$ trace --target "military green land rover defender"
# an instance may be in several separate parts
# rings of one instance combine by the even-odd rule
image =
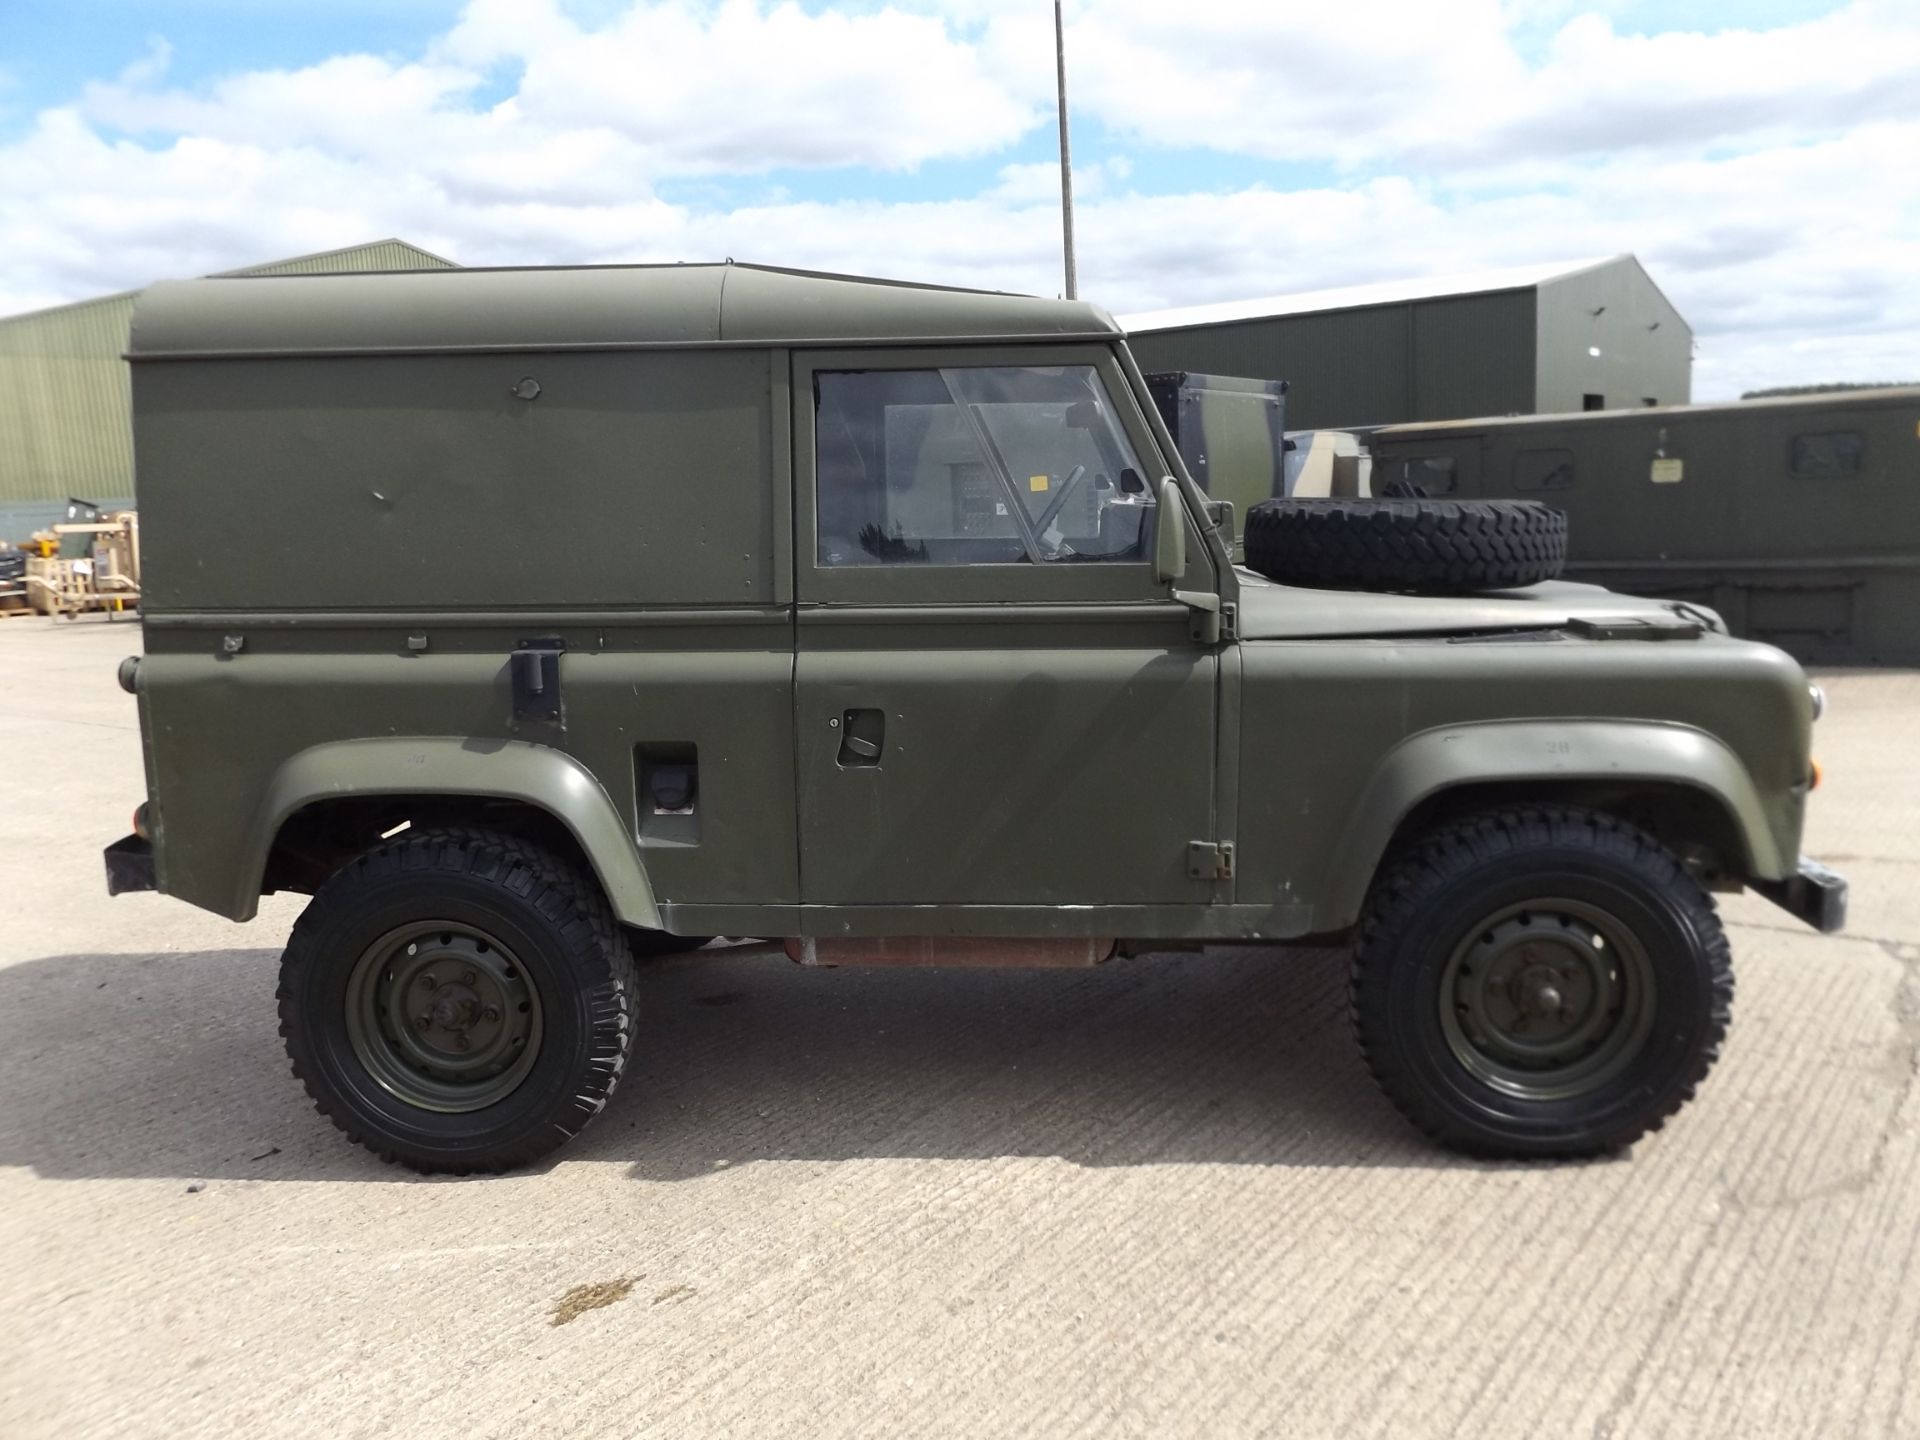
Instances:
[[[1087,964],[1175,948],[1353,941],[1353,1009],[1367,1062],[1397,1106],[1436,1139],[1483,1155],[1573,1156],[1620,1148],[1664,1121],[1708,1073],[1730,1016],[1730,953],[1708,892],[1753,888],[1824,931],[1842,923],[1845,883],[1798,854],[1819,696],[1785,654],[1727,637],[1712,613],[1555,581],[1561,517],[1541,507],[1409,501],[1267,501],[1243,517],[1251,569],[1234,566],[1232,509],[1195,488],[1113,321],[1091,305],[730,265],[237,278],[156,285],[137,306],[132,345],[138,492],[145,536],[144,655],[121,668],[141,714],[148,792],[132,834],[106,851],[110,890],[155,889],[240,921],[271,891],[311,894],[282,959],[278,1012],[295,1071],[327,1117],[379,1155],[426,1171],[494,1171],[530,1162],[576,1133],[613,1094],[637,1031],[635,960],[720,936],[757,937],[804,964]]]

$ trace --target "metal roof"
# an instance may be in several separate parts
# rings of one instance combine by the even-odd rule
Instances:
[[[129,358],[433,351],[472,351],[821,342],[1103,338],[1119,333],[1111,316],[1092,304],[729,263],[723,264],[482,269],[225,278],[155,284],[135,306]]]
[[[458,263],[397,237],[387,238],[219,272],[213,278],[236,276],[432,268],[459,268]]]
[[[1824,391],[1697,404],[1689,403],[1655,406],[1627,406],[1595,411],[1468,417],[1444,420],[1403,422],[1365,428],[1369,434],[1392,439],[1402,435],[1444,431],[1471,432],[1493,426],[1560,425],[1570,423],[1584,425],[1611,420],[1645,420],[1650,417],[1695,418],[1798,408],[1814,409],[1843,406],[1854,409],[1882,406],[1895,408],[1920,406],[1920,386],[1881,386],[1859,389]]]
[[[1399,280],[1138,313],[1119,317],[1121,325],[1129,334],[1249,321],[1297,314],[1363,308],[1427,299],[1528,289],[1546,282],[1633,258],[1622,255]]]

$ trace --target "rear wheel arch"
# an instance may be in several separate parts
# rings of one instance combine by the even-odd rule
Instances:
[[[618,922],[656,930],[662,919],[637,845],[605,789],[579,762],[560,750],[521,742],[476,742],[433,737],[357,740],[317,746],[291,757],[275,774],[256,819],[234,914],[250,917],[260,894],[275,889],[313,890],[343,865],[401,827],[476,825],[528,839],[575,864],[598,881]]]

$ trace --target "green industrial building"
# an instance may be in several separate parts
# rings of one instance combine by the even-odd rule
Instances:
[[[1609,258],[1336,289],[1119,317],[1142,368],[1288,380],[1287,424],[1294,429],[1343,428],[1509,414],[1543,414],[1685,404],[1691,400],[1692,331],[1634,256]]]
[[[137,290],[0,319],[0,540],[19,540],[62,517],[71,496],[112,508],[130,506],[134,492],[128,368],[124,358]],[[455,263],[397,239],[386,240],[223,272],[234,276],[451,268]]]

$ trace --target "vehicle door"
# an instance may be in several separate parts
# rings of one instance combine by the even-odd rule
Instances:
[[[1189,842],[1213,837],[1218,649],[1196,638],[1191,612],[1154,579],[1152,550],[1161,461],[1138,403],[1111,350],[1093,345],[1007,349],[798,352],[794,360],[797,633],[796,708],[802,903],[829,906],[1088,906],[1209,902],[1213,884],[1190,874]],[[1216,583],[1206,549],[1192,543],[1185,587],[1210,591]]]

